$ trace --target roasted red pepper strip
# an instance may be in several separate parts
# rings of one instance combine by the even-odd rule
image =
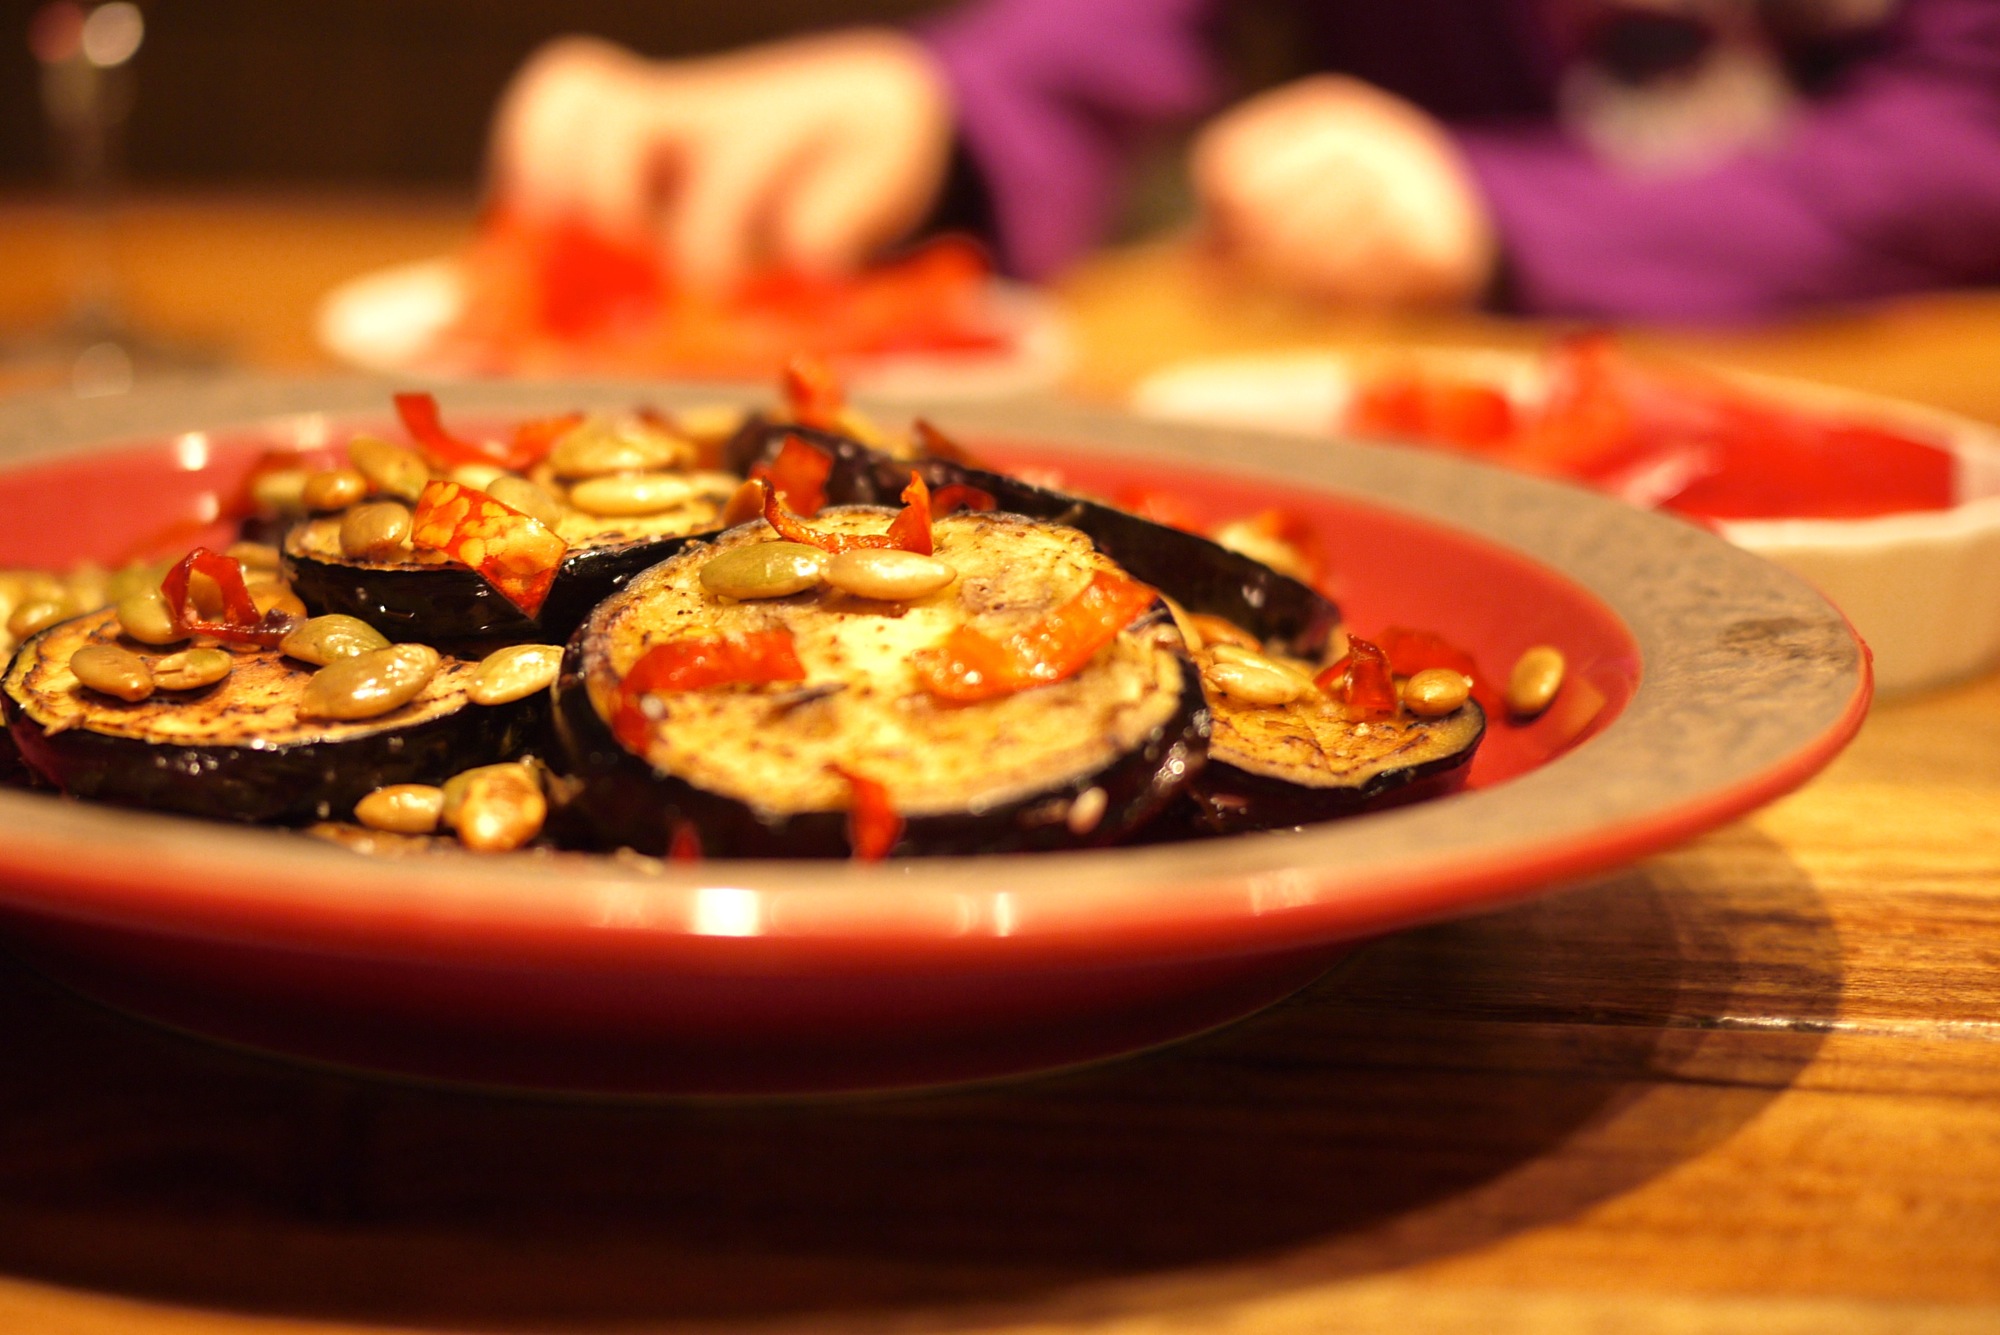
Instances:
[[[750,484],[762,488],[762,513],[767,522],[785,539],[811,545],[834,554],[859,548],[900,549],[930,556],[934,550],[931,530],[932,518],[928,487],[914,470],[902,496],[905,506],[884,534],[858,535],[831,533],[811,528],[785,509],[770,482],[758,480]]]
[[[845,780],[851,791],[847,828],[853,859],[859,861],[877,861],[887,857],[903,833],[906,823],[890,802],[885,785],[837,765],[827,767]]]
[[[205,547],[196,547],[166,574],[160,587],[177,631],[189,634],[199,634],[229,642],[275,647],[296,622],[290,615],[279,612],[260,614],[244,582],[241,566],[234,559]],[[223,621],[214,623],[197,617],[190,594],[192,575],[199,572],[217,583],[223,600]]]
[[[643,753],[652,724],[642,701],[650,695],[703,689],[721,685],[804,681],[805,671],[797,657],[792,632],[783,628],[722,637],[685,637],[653,645],[621,679],[618,710],[613,722],[614,735],[630,750]]]
[[[926,419],[918,418],[912,422],[912,434],[919,449],[926,455],[974,467],[985,466],[958,442]]]
[[[935,697],[953,703],[970,703],[999,697],[1066,679],[1081,671],[1091,658],[1156,601],[1156,591],[1120,573],[1100,570],[1083,590],[1035,623],[1001,640],[964,625],[953,630],[939,646],[917,652],[914,659],[920,683]]]
[[[586,416],[578,411],[547,418],[533,419],[519,423],[514,431],[505,466],[516,471],[524,471],[545,459],[559,440],[584,422]]]
[[[1347,707],[1351,714],[1363,719],[1384,718],[1394,715],[1400,705],[1387,655],[1375,644],[1357,637],[1350,637],[1348,653],[1315,677],[1315,685]]]
[[[704,857],[699,831],[691,821],[681,818],[673,821],[667,856],[668,861],[687,863],[698,862]]]
[[[566,542],[549,527],[477,490],[450,481],[431,480],[420,495],[414,511],[411,540],[413,547],[438,551],[477,571],[503,596],[529,616],[537,614],[567,553]]]
[[[933,514],[929,489],[922,477],[913,470],[910,482],[901,494],[904,507],[892,521],[885,535],[887,546],[927,556],[934,554]]]
[[[444,428],[435,396],[425,392],[406,392],[393,395],[396,410],[407,431],[433,461],[444,466],[482,462],[520,472],[544,458],[560,436],[583,419],[578,415],[536,420],[520,424],[511,443],[495,441],[476,442],[453,436]]]
[[[824,504],[824,486],[833,466],[833,457],[794,435],[787,435],[775,459],[752,467],[750,477],[766,479],[782,505],[795,514],[804,517],[814,516]]]
[[[838,426],[845,406],[844,391],[838,378],[827,364],[815,358],[801,356],[791,359],[782,372],[783,392],[791,418],[800,424],[830,429]]]

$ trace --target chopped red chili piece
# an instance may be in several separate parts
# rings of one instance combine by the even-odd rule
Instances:
[[[1128,488],[1117,497],[1117,504],[1123,509],[1156,523],[1190,532],[1206,535],[1206,527],[1191,507],[1176,494],[1145,488]]]
[[[791,359],[782,372],[783,393],[792,419],[804,425],[826,428],[837,426],[845,405],[844,392],[838,378],[827,364],[815,358],[801,356]]]
[[[673,823],[667,855],[669,861],[687,863],[702,861],[703,849],[699,832],[691,821],[677,818]]]
[[[931,494],[931,506],[934,514],[966,510],[984,513],[994,511],[998,507],[995,498],[985,490],[962,483],[950,483]]]
[[[413,515],[411,542],[414,547],[439,551],[479,573],[503,596],[529,616],[537,614],[567,553],[565,541],[549,527],[477,490],[450,481],[431,480],[420,494]]]
[[[648,696],[724,685],[803,681],[805,677],[790,630],[781,627],[772,630],[716,637],[685,637],[653,645],[621,679],[619,701],[612,724],[614,735],[628,750],[643,754],[650,737],[653,718],[645,702]]]
[[[938,698],[953,703],[969,703],[995,698],[1067,679],[1082,670],[1093,656],[1156,601],[1156,591],[1120,573],[1100,570],[1082,591],[1031,625],[1001,640],[967,626],[956,627],[940,645],[915,654],[918,678],[925,689]]]
[[[926,455],[974,467],[983,467],[979,460],[954,439],[926,419],[918,418],[912,422],[912,432],[916,445]]]
[[[787,435],[775,459],[752,467],[750,477],[767,480],[781,503],[793,513],[803,517],[814,516],[824,504],[824,486],[835,462],[830,455],[795,435]]]
[[[851,791],[848,819],[848,835],[853,858],[858,861],[877,861],[887,857],[903,833],[905,822],[891,804],[884,785],[841,766],[831,764],[828,768],[845,780]]]
[[[552,417],[527,420],[518,424],[515,428],[506,466],[517,471],[522,471],[545,459],[559,440],[584,422],[586,414],[573,412]]]
[[[782,627],[770,630],[714,637],[685,637],[653,645],[624,676],[622,686],[629,693],[640,695],[704,689],[720,685],[802,681],[806,675],[797,655],[792,631]]]
[[[205,547],[194,548],[165,575],[160,587],[177,631],[206,635],[222,641],[274,647],[295,624],[295,618],[283,612],[260,613],[244,582],[241,566],[234,559]],[[198,616],[190,595],[193,574],[200,573],[217,583],[223,602],[223,620],[214,623]]]
[[[767,522],[785,539],[815,546],[834,554],[859,548],[900,549],[930,556],[934,550],[931,532],[932,517],[928,487],[917,473],[912,470],[910,482],[902,494],[905,508],[893,519],[886,533],[857,535],[833,533],[812,528],[787,511],[769,482],[758,478],[747,484],[759,487],[762,497],[762,513]]]
[[[443,426],[435,396],[424,392],[406,392],[393,395],[396,410],[407,431],[433,461],[446,466],[481,462],[521,472],[544,457],[562,433],[575,423],[564,417],[522,423],[510,444],[497,441],[475,442],[451,435]]]
[[[1365,719],[1389,717],[1396,712],[1399,702],[1387,655],[1377,645],[1358,637],[1350,637],[1348,653],[1315,677],[1315,685],[1347,707],[1351,713]]]
[[[1375,641],[1388,657],[1393,674],[1407,678],[1430,668],[1443,668],[1455,671],[1472,680],[1474,697],[1491,713],[1498,713],[1499,697],[1480,672],[1473,657],[1432,632],[1401,627],[1390,627],[1381,632]]]

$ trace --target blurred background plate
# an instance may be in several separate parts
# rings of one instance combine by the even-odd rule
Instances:
[[[1047,294],[1025,285],[995,279],[990,285],[985,305],[1009,346],[1003,353],[900,354],[888,357],[843,359],[840,364],[850,388],[858,394],[899,400],[1000,398],[1053,390],[1071,364],[1070,339],[1056,304]],[[351,369],[448,379],[468,372],[437,350],[438,340],[458,318],[465,300],[459,263],[440,257],[380,269],[355,277],[326,294],[314,314],[315,337],[322,350]]]
[[[1954,455],[1954,505],[1947,509],[1856,519],[1713,520],[1717,532],[1809,579],[1844,611],[1873,652],[1877,685],[1887,694],[1927,689],[1962,679],[2000,663],[2000,430],[1969,418],[1906,401],[1785,378],[1736,374],[1729,378],[1781,404],[1904,431],[1935,441]],[[1133,409],[1150,418],[1278,431],[1325,439],[1341,430],[1360,384],[1381,367],[1414,367],[1497,387],[1516,403],[1533,403],[1544,389],[1545,365],[1536,354],[1503,350],[1400,347],[1377,352],[1303,351],[1187,361],[1147,376],[1132,392]]]

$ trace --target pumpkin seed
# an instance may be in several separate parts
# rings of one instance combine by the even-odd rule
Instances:
[[[678,411],[674,415],[674,425],[681,434],[695,441],[721,443],[740,430],[747,416],[745,409],[733,404],[706,404]]]
[[[155,586],[132,594],[118,603],[116,614],[118,622],[126,635],[143,644],[160,646],[178,643],[189,637],[177,628],[163,593]]]
[[[1201,668],[1204,680],[1223,694],[1244,704],[1263,707],[1287,704],[1303,695],[1308,685],[1301,677],[1265,655],[1231,645],[1214,645],[1211,660]]]
[[[1221,617],[1210,614],[1194,613],[1188,618],[1205,643],[1213,645],[1226,644],[1253,651],[1261,650],[1262,644],[1254,635]]]
[[[486,493],[498,502],[533,518],[553,530],[560,524],[567,512],[567,507],[544,488],[525,478],[510,474],[503,474],[493,480],[485,489]]]
[[[387,649],[391,643],[379,631],[357,618],[342,614],[330,614],[307,619],[284,637],[279,644],[280,651],[295,659],[322,667],[363,654]]]
[[[1539,645],[1526,650],[1516,662],[1511,672],[1504,699],[1509,711],[1521,717],[1532,717],[1539,714],[1549,706],[1560,689],[1566,672],[1566,662],[1561,652],[1551,646]]]
[[[245,587],[261,617],[277,611],[297,620],[302,621],[307,617],[307,610],[301,600],[282,581],[266,579],[251,582]]]
[[[570,489],[569,501],[574,508],[597,517],[617,517],[656,514],[684,504],[697,493],[696,486],[685,477],[677,474],[650,472],[646,473],[624,473],[592,477],[578,483]]]
[[[618,473],[648,472],[685,467],[696,459],[693,444],[636,417],[596,417],[588,418],[558,439],[547,457],[551,470],[563,479],[595,478]]]
[[[370,435],[359,435],[350,441],[347,453],[352,464],[377,493],[415,502],[430,479],[430,470],[424,457],[411,447]]]
[[[368,481],[358,470],[351,468],[338,468],[314,472],[308,476],[302,490],[302,501],[307,508],[314,511],[337,511],[362,500],[368,493]]]
[[[248,541],[241,541],[230,544],[223,553],[236,562],[247,577],[258,575],[271,576],[281,568],[281,556],[277,547],[267,544]]]
[[[339,659],[313,674],[303,692],[299,712],[302,717],[342,720],[374,718],[404,705],[420,694],[435,674],[442,660],[436,650],[420,644],[401,644]]]
[[[260,511],[284,515],[297,515],[305,513],[308,508],[304,498],[304,490],[310,474],[304,469],[277,469],[260,473],[251,481],[251,496]]]
[[[17,605],[7,619],[6,628],[8,635],[17,641],[24,640],[44,629],[76,615],[76,611],[67,594],[54,597],[42,597],[25,600]]]
[[[937,592],[956,580],[959,572],[950,564],[929,556],[894,549],[860,548],[836,554],[827,564],[824,577],[829,586],[858,597],[884,601],[910,601]]]
[[[360,799],[353,811],[357,822],[371,829],[413,835],[433,833],[438,827],[445,800],[443,790],[437,786],[417,784],[397,784],[375,789]]]
[[[1413,674],[1403,685],[1402,701],[1412,714],[1425,718],[1437,718],[1450,714],[1464,705],[1470,694],[1470,683],[1462,673],[1446,668],[1428,668]]]
[[[498,479],[508,475],[506,470],[496,465],[479,463],[469,463],[456,466],[451,471],[450,480],[468,488],[484,492]]]
[[[70,659],[70,668],[80,682],[88,688],[130,702],[142,701],[153,693],[154,678],[143,659],[131,651],[113,644],[91,644],[77,650]]]
[[[747,544],[730,548],[704,564],[698,577],[706,590],[719,596],[742,600],[782,597],[815,587],[821,582],[829,557],[822,549],[798,542],[774,541]]]
[[[212,647],[197,647],[160,658],[152,665],[154,683],[162,689],[179,691],[199,689],[214,685],[228,676],[233,668],[233,654],[221,649]]]
[[[519,848],[538,836],[546,819],[547,803],[539,782],[530,768],[516,762],[479,767],[454,776],[444,784],[442,822],[455,829],[463,846],[477,852],[504,852]]]
[[[505,647],[490,654],[476,666],[467,688],[468,697],[476,704],[497,705],[521,699],[546,689],[558,676],[563,651],[560,645],[524,644]]]
[[[342,516],[339,529],[339,540],[343,554],[357,560],[390,560],[409,550],[412,527],[412,511],[398,500],[370,501],[352,506]]]

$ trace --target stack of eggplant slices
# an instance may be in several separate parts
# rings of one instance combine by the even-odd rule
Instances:
[[[889,857],[1067,849],[1297,827],[1458,783],[1487,726],[1463,656],[1419,633],[1385,648],[1343,634],[1337,607],[1312,587],[1307,548],[1269,514],[1206,534],[983,468],[926,423],[896,439],[853,412],[824,373],[794,367],[781,409],[759,415],[573,415],[519,423],[496,439],[453,434],[427,394],[396,396],[409,443],[360,434],[335,467],[275,456],[251,474],[239,543],[96,581],[94,598],[52,576],[4,609],[12,654],[0,693],[0,777],[89,799],[220,819],[299,826],[364,851],[623,849],[651,857]]]

